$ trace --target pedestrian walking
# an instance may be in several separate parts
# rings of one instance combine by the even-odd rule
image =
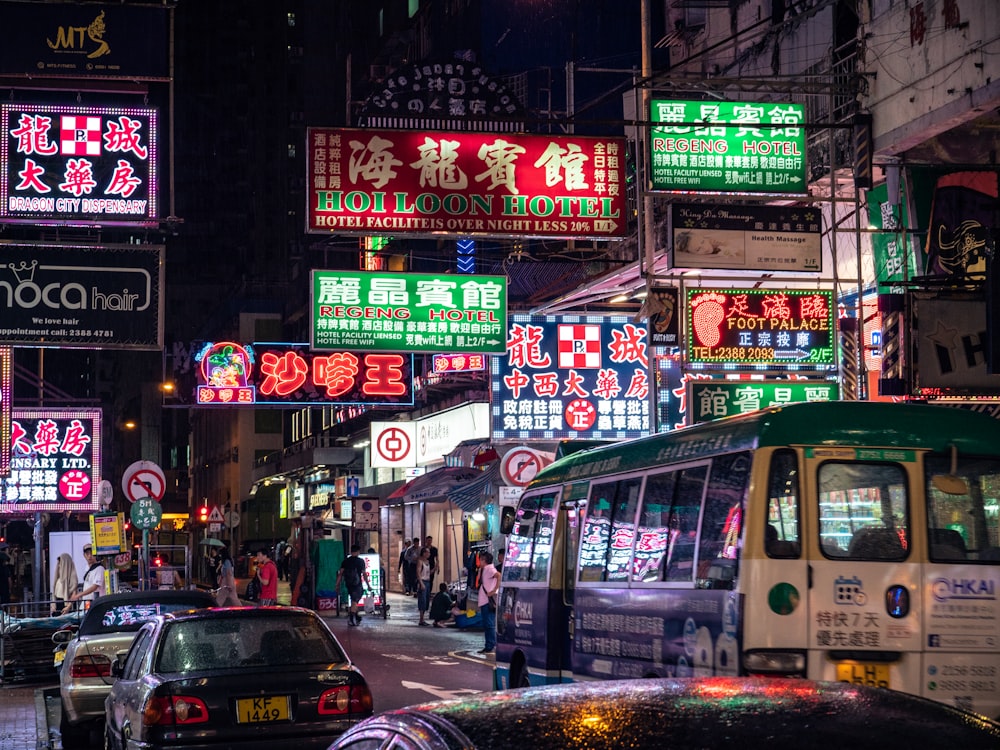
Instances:
[[[417,569],[421,548],[419,538],[415,537],[412,541],[406,557],[406,565],[403,570],[408,577],[410,591],[413,596],[418,596],[419,590],[419,583]]]
[[[70,594],[64,613],[70,610],[74,601],[87,602],[82,606],[86,607],[96,599],[106,594],[105,576],[105,568],[92,551],[92,545],[88,544],[83,547],[82,552],[89,567],[84,576],[83,583],[81,590]]]
[[[406,558],[412,544],[410,540],[406,538],[399,556],[398,567],[398,574],[400,583],[403,589],[404,595],[410,596],[412,592],[409,578],[407,572],[407,562]]]
[[[218,577],[219,585],[216,594],[216,599],[219,606],[243,606],[238,596],[235,577],[235,570],[231,555],[226,546],[215,548],[218,561]]]
[[[429,607],[430,595],[430,578],[431,574],[430,555],[430,550],[425,547],[420,550],[420,556],[417,564],[418,586],[418,600],[419,620],[418,625],[423,626],[431,625],[424,618]]]
[[[484,648],[478,652],[484,654],[494,653],[496,642],[496,626],[497,594],[500,583],[500,577],[493,563],[493,554],[487,551],[480,555],[480,582],[478,596],[478,604],[482,618],[485,636]]]
[[[266,548],[261,548],[256,552],[257,576],[261,584],[261,592],[259,602],[260,606],[274,606],[277,602],[277,590],[278,578],[276,565],[269,556]]]
[[[347,589],[350,599],[348,621],[348,626],[356,626],[360,624],[360,619],[358,613],[358,608],[364,596],[364,592],[366,588],[370,589],[370,580],[364,560],[360,556],[360,546],[355,544],[351,548],[350,555],[344,559],[338,572],[335,587],[338,594],[342,583]]]

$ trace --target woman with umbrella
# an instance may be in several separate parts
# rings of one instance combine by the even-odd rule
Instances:
[[[208,555],[207,565],[208,569],[210,587],[214,589],[219,586],[219,573],[220,559],[217,553],[219,548],[224,546],[222,541],[213,537],[207,537],[201,540],[200,544],[207,547]]]

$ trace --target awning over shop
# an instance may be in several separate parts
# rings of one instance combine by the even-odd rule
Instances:
[[[500,478],[500,462],[494,462],[488,469],[479,472],[480,476],[465,485],[454,490],[449,495],[449,500],[464,511],[471,512],[483,505],[484,499],[493,492],[493,488],[502,482]]]
[[[481,477],[483,472],[475,468],[441,467],[418,477],[403,485],[393,492],[387,498],[387,505],[397,505],[424,502],[436,503],[448,501],[450,493],[465,486]]]

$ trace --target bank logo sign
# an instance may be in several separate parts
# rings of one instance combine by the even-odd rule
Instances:
[[[0,344],[150,350],[162,349],[163,329],[162,275],[163,246],[112,245],[86,247],[45,244],[0,244]]]

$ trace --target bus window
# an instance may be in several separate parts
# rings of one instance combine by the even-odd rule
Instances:
[[[669,518],[676,484],[677,472],[664,472],[647,477],[642,499],[642,504],[638,522],[638,533],[635,547],[632,580],[637,581],[651,582],[659,580],[663,560],[666,553],[669,528]]]
[[[697,583],[700,588],[718,588],[731,589],[736,576],[739,551],[742,540],[742,525],[745,498],[748,489],[751,458],[749,452],[718,456],[713,461],[708,484],[699,538]]]
[[[941,490],[931,481],[934,476],[952,474],[950,457],[930,454],[925,461],[929,530],[929,558],[936,562],[989,562],[1000,565],[1000,477],[1000,464],[994,459],[960,458],[953,472],[963,480],[967,491],[962,494],[949,494]]]
[[[634,531],[634,523],[642,477],[592,484],[582,535],[580,551],[579,581],[627,581]]]
[[[767,526],[765,530],[765,552],[769,557],[790,559],[799,557],[801,553],[798,466],[795,451],[788,449],[777,449],[771,457],[768,480],[768,503]]]
[[[532,497],[524,497],[519,505],[514,524],[508,539],[508,553],[505,559],[503,569],[503,580],[508,581],[546,581],[552,549],[552,540],[555,515],[554,509],[555,493],[551,492]]]
[[[674,582],[693,582],[697,528],[707,476],[707,465],[688,467],[679,473],[674,500],[668,524],[669,534],[667,553],[663,580]]]
[[[905,475],[900,465],[892,464],[841,462],[830,461],[821,465],[818,472],[820,534],[822,552],[828,557],[867,560],[903,560],[907,555],[910,526],[906,493]]]

